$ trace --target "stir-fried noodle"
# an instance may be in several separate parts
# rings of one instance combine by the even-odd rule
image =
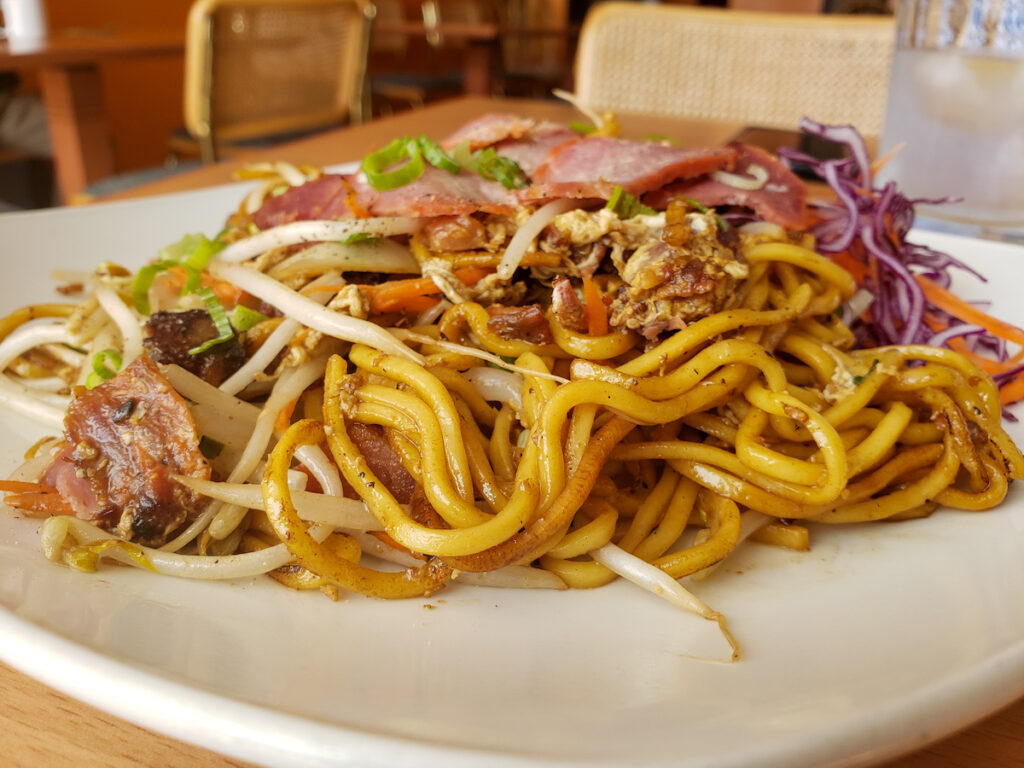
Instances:
[[[662,211],[617,212],[590,198],[567,198],[502,213],[447,216],[448,245],[466,235],[473,245],[442,250],[430,216],[377,216],[256,226],[251,216],[283,189],[319,175],[269,175],[215,241],[195,237],[136,275],[108,264],[95,271],[84,301],[19,309],[3,322],[0,400],[42,423],[56,436],[35,446],[4,488],[9,506],[43,517],[42,548],[49,559],[92,570],[101,556],[173,576],[232,580],[266,573],[290,587],[392,598],[427,596],[454,582],[542,588],[595,588],[621,576],[725,627],[721,617],[677,581],[719,564],[746,539],[806,550],[813,525],[909,519],[942,507],[984,511],[1001,503],[1011,478],[1024,476],[1024,459],[1003,429],[999,389],[974,360],[950,349],[912,344],[860,347],[841,316],[859,288],[850,272],[816,251],[812,235],[773,224],[733,229],[699,203],[678,197]],[[554,246],[585,225],[602,231],[567,250]],[[165,338],[194,334],[206,335],[175,358]]]

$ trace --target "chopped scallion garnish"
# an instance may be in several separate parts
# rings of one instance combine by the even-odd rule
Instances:
[[[120,371],[123,361],[121,353],[115,349],[108,348],[95,353],[91,362],[92,371],[86,379],[85,384],[86,388],[91,389],[105,381],[111,379]]]
[[[621,186],[616,185],[611,196],[604,207],[616,213],[622,219],[628,219],[638,215],[656,215],[655,210],[643,204],[633,195],[627,192]]]
[[[575,132],[585,135],[591,134],[597,130],[597,126],[579,121],[570,121],[568,124],[569,128]]]
[[[194,292],[202,301],[210,315],[218,335],[214,338],[208,340],[199,346],[189,350],[189,354],[194,355],[200,354],[219,344],[234,338],[234,331],[224,307],[220,301],[209,287],[203,286]]]
[[[384,147],[365,156],[362,162],[362,169],[370,185],[377,190],[389,190],[404,186],[419,178],[425,169],[424,161],[418,142],[408,137],[402,137],[394,140]]]
[[[247,331],[256,325],[267,320],[267,316],[255,310],[240,304],[235,306],[229,318],[231,326],[239,333]]]

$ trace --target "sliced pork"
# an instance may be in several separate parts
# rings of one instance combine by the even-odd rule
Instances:
[[[512,306],[492,305],[486,308],[489,314],[488,329],[507,340],[519,340],[535,344],[545,344],[553,341],[553,337],[543,309],[537,303],[523,306]]]
[[[345,177],[337,174],[328,174],[298,186],[292,187],[280,194],[266,199],[262,205],[253,215],[253,221],[258,228],[265,229],[301,220],[336,220],[354,218],[357,214],[349,207],[351,188],[348,184]]]
[[[203,505],[201,497],[172,478],[176,474],[208,479],[211,469],[199,450],[199,438],[187,404],[173,389],[150,358],[143,354],[110,380],[90,390],[79,387],[65,417],[66,448],[44,476],[44,482],[56,486],[78,515],[125,539],[145,545],[158,546],[199,514]]]
[[[562,143],[551,151],[546,160],[533,175],[533,185],[523,192],[522,198],[532,200],[550,198],[610,198],[616,185],[634,195],[641,195],[678,180],[696,177],[716,170],[732,168],[738,151],[733,147],[713,148],[684,148],[658,143],[633,141],[607,137],[588,137]]]
[[[194,354],[190,351],[219,335],[209,312],[197,309],[178,312],[156,312],[152,314],[145,327],[147,335],[143,342],[148,355],[157,363],[178,365],[214,386],[218,386],[246,362],[246,353],[237,339],[233,338],[216,345],[201,353]]]
[[[440,141],[440,146],[449,151],[464,143],[472,150],[488,147],[508,139],[517,139],[523,137],[535,126],[536,120],[503,113],[488,113],[465,124],[448,136]]]
[[[645,197],[644,202],[656,208],[664,208],[672,197],[681,197],[695,200],[709,207],[726,206],[737,206],[749,209],[765,220],[790,229],[804,229],[808,223],[805,185],[779,158],[760,148],[739,143],[729,145],[736,150],[735,167],[731,174],[704,177],[672,184]]]

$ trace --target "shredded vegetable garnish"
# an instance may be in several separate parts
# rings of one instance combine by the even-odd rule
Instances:
[[[229,317],[231,326],[239,333],[244,333],[260,323],[264,322],[268,319],[266,315],[243,305],[239,304],[232,311]]]
[[[425,136],[421,136],[418,140],[418,145],[426,161],[432,165],[453,174],[459,173],[461,169],[458,163],[453,159],[433,140]]]
[[[147,316],[151,313],[148,294],[156,277],[166,271],[177,267],[185,269],[185,278],[182,290],[182,296],[199,291],[201,284],[201,273],[208,265],[213,256],[223,249],[224,244],[216,240],[210,240],[202,234],[190,234],[173,244],[160,250],[158,260],[141,268],[137,273],[132,285],[132,297],[135,308],[141,314]]]
[[[499,155],[491,146],[471,152],[468,143],[462,143],[453,150],[453,157],[460,166],[478,175],[487,180],[499,182],[508,189],[512,189],[524,186],[526,182],[526,176],[515,161],[510,158]]]
[[[365,156],[361,166],[370,185],[374,188],[380,190],[394,189],[410,183],[420,177],[425,169],[424,160],[418,144],[415,140],[408,137],[403,137],[394,140],[384,147]]]
[[[915,200],[904,196],[893,181],[876,187],[865,141],[852,126],[826,126],[806,118],[800,123],[803,131],[847,146],[849,158],[819,160],[797,151],[783,149],[781,155],[792,163],[805,163],[834,191],[837,200],[814,203],[817,220],[812,229],[818,249],[849,271],[869,297],[868,305],[851,319],[851,326],[860,344],[926,344],[945,347],[976,356],[975,361],[993,375],[1006,374],[999,386],[1004,387],[1020,378],[1020,359],[1011,357],[1005,342],[1022,344],[1024,332],[991,316],[949,292],[954,268],[985,281],[983,275],[952,256],[906,240],[915,220],[916,203],[940,204],[950,199]]]
[[[611,196],[604,207],[616,213],[622,219],[628,219],[640,215],[655,215],[657,212],[653,209],[643,204],[633,195],[625,191],[621,186],[616,185]]]
[[[207,309],[213,322],[218,335],[189,350],[189,354],[195,355],[200,354],[219,344],[234,338],[234,333],[225,308],[210,288],[204,286],[195,291]]]
[[[93,357],[91,364],[92,370],[86,379],[85,386],[90,389],[115,376],[121,369],[123,362],[122,354],[117,350],[108,348],[96,353]]]

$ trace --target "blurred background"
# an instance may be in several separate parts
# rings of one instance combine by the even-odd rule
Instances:
[[[572,65],[579,28],[592,0],[377,0],[366,63],[365,117],[384,115],[464,93],[468,89],[464,67],[466,46],[473,44],[462,34],[446,34],[444,24],[497,24],[495,73],[486,86],[494,95],[549,98],[553,87],[573,88]],[[162,41],[130,56],[102,56],[89,64],[99,73],[91,104],[71,100],[67,109],[82,111],[74,119],[89,118],[89,111],[102,110],[109,150],[104,171],[126,184],[202,162],[197,146],[183,130],[183,97],[186,70],[185,29],[192,0],[89,0],[41,0],[51,37],[67,41],[115,38],[125,30],[144,31],[149,39]],[[91,183],[63,201],[43,134],[38,129],[21,127],[36,140],[22,144],[0,132],[0,211],[86,202],[112,186]],[[13,56],[14,43],[0,42],[0,121],[31,120],[32,102],[42,115],[41,80],[45,62],[39,58]],[[692,0],[681,2],[671,4],[720,6],[735,10],[814,14],[851,13],[889,14],[888,0]],[[412,29],[401,28],[402,22],[413,22]],[[74,78],[73,66],[64,76]]]

